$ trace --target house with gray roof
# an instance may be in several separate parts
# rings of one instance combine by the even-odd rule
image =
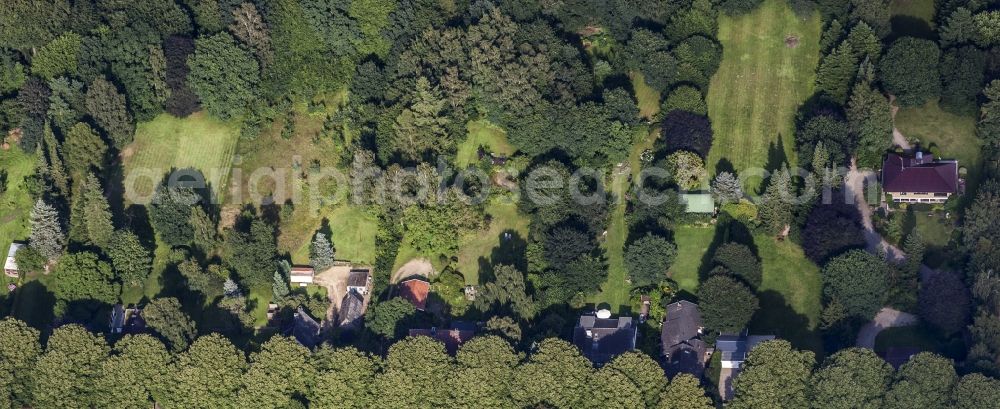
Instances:
[[[745,330],[742,334],[724,334],[719,336],[716,341],[716,350],[721,354],[721,368],[719,382],[719,392],[722,399],[727,401],[731,399],[733,395],[733,382],[739,374],[743,363],[756,345],[763,342],[775,339],[774,335],[748,335]]]
[[[663,354],[666,362],[666,372],[671,378],[680,373],[688,373],[700,379],[703,375],[707,358],[707,344],[701,339],[704,327],[698,305],[689,301],[683,300],[667,305],[666,310],[666,315],[661,332],[661,342]]]
[[[349,291],[345,296],[338,311],[338,323],[340,327],[353,327],[360,322],[364,312],[364,295],[354,291]]]
[[[611,313],[607,310],[601,310],[592,315],[583,315],[574,329],[573,343],[580,349],[581,353],[598,366],[605,364],[616,356],[634,349],[636,344],[637,327],[633,322],[632,317],[611,318]]]

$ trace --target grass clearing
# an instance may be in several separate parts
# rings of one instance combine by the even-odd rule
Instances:
[[[487,204],[486,211],[491,218],[489,228],[485,230],[467,234],[462,238],[458,255],[457,270],[463,274],[467,284],[479,285],[479,274],[480,260],[492,265],[493,251],[502,246],[502,236],[504,232],[511,232],[517,239],[526,241],[528,236],[529,218],[519,212],[516,203],[506,203],[495,200]]]
[[[817,13],[807,19],[800,19],[782,0],[767,0],[751,14],[736,17],[720,16],[718,37],[724,50],[721,66],[712,79],[707,98],[709,114],[713,124],[714,142],[707,161],[707,166],[713,174],[720,161],[727,161],[738,171],[750,168],[763,168],[778,155],[783,154],[791,163],[795,162],[793,122],[797,107],[813,93],[815,72],[819,57],[819,40],[821,33],[821,23]],[[788,36],[796,36],[799,42],[794,48],[785,44]]]
[[[705,255],[711,247],[716,231],[715,227],[681,226],[674,230],[674,239],[678,247],[678,254],[669,272],[671,279],[677,283],[680,290],[695,294],[699,285],[701,264]]]
[[[625,217],[626,206],[625,195],[629,187],[626,183],[629,173],[613,174],[610,182],[610,190],[614,201],[606,236],[601,244],[607,258],[608,266],[608,274],[607,281],[602,284],[600,291],[588,300],[596,304],[607,303],[613,311],[629,308],[629,295],[631,288],[624,262],[624,246],[629,234],[629,227]],[[659,128],[649,129],[641,127],[635,136],[637,142],[633,146],[628,159],[630,173],[636,179],[641,171],[641,165],[640,156],[643,151],[652,147],[654,141],[659,135]]]
[[[502,129],[486,120],[478,120],[476,121],[470,121],[467,125],[467,129],[468,133],[466,139],[458,147],[455,163],[459,168],[464,169],[468,166],[479,162],[478,151],[479,146],[485,146],[488,151],[496,154],[510,156],[517,150],[507,141],[506,132]]]
[[[633,72],[629,74],[635,94],[640,112],[640,116],[648,120],[653,120],[660,110],[660,105],[661,95],[659,91],[649,86],[645,81],[643,74],[637,72]]]
[[[24,183],[24,178],[33,174],[37,156],[25,152],[14,143],[8,151],[0,150],[0,168],[6,176],[6,191],[0,194],[0,250],[5,258],[10,244],[15,241],[25,242],[30,232],[30,213],[34,203]]]
[[[750,323],[751,330],[756,333],[774,334],[783,339],[788,339],[796,348],[812,350],[822,356],[822,341],[816,329],[821,311],[822,278],[819,267],[806,258],[801,248],[790,240],[778,241],[768,235],[754,234],[754,243],[762,260],[763,272],[763,281],[757,292],[761,307]]]
[[[151,121],[142,123],[137,126],[135,140],[123,150],[122,157],[124,162],[125,180],[129,182],[129,175],[140,175],[154,177],[154,181],[139,176],[134,183],[126,183],[128,194],[141,197],[151,194],[160,177],[173,168],[179,169],[190,168],[198,169],[203,173],[217,195],[223,192],[229,177],[229,172],[239,136],[239,129],[237,125],[216,119],[203,112],[197,112],[185,118],[179,118],[166,114],[159,115]]]
[[[319,217],[312,217],[306,209],[297,210],[289,221],[283,222],[278,242],[280,251],[289,253],[293,264],[309,264],[309,255],[312,238],[315,232],[322,229],[328,233],[335,250],[335,257],[339,260],[347,260],[359,264],[374,264],[375,254],[375,238],[377,231],[377,219],[360,208],[345,203],[335,207],[322,209]]]

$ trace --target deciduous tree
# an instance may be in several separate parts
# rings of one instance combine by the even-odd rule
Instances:
[[[114,346],[112,355],[103,362],[94,384],[97,393],[95,401],[97,407],[131,407],[135,408],[152,406],[157,399],[173,386],[168,367],[172,357],[161,341],[147,334],[128,335],[117,342]]]
[[[392,340],[403,334],[405,321],[411,317],[416,311],[413,305],[406,300],[400,297],[396,297],[386,301],[377,303],[371,307],[366,315],[365,323],[365,327],[373,332],[386,338]]]
[[[809,397],[810,375],[815,362],[814,352],[793,350],[789,342],[784,340],[772,340],[760,343],[752,349],[733,385],[735,394],[734,400],[729,404],[735,408],[800,408],[807,407],[810,402]]]
[[[30,379],[37,358],[42,352],[39,340],[40,333],[23,322],[12,318],[0,319],[0,407],[9,408],[14,408],[26,406],[30,403],[31,384]]]
[[[729,277],[722,275],[718,275],[709,278],[701,284],[698,291],[699,303],[706,327],[714,331],[729,333],[736,333],[742,330],[750,320],[759,307],[759,302],[750,289],[743,284]]]
[[[68,325],[55,329],[48,340],[45,350],[30,373],[22,374],[32,379],[33,407],[41,407],[87,408],[96,406],[98,395],[104,392],[95,388],[95,381],[100,373],[102,363],[108,356],[109,348],[104,339],[95,335],[78,325]]]
[[[223,119],[227,119],[241,116],[247,112],[248,107],[252,106],[260,95],[260,75],[258,62],[249,52],[244,49],[227,33],[221,33],[196,39],[195,50],[187,62],[191,70],[188,79],[188,84],[200,98],[205,108],[211,113]]]
[[[109,264],[99,260],[96,254],[87,252],[71,253],[61,258],[52,273],[56,284],[52,289],[56,298],[67,302],[74,301],[96,301],[108,304],[117,303],[120,292],[120,285],[114,281],[114,275]]]
[[[881,407],[883,397],[893,376],[893,368],[871,350],[860,348],[849,348],[838,352],[825,360],[822,366],[812,376],[812,392],[813,399],[811,407],[840,409],[859,408],[876,408]]]
[[[856,316],[866,319],[872,318],[881,309],[887,287],[886,280],[886,266],[884,260],[863,250],[852,250],[830,260],[823,269],[824,293],[827,297],[836,299],[844,306],[847,314]]]
[[[694,376],[685,373],[681,373],[674,377],[666,388],[665,392],[661,396],[657,408],[662,409],[710,409],[714,407],[710,398],[705,395],[705,391]]]
[[[951,397],[953,388],[957,381],[957,376],[951,360],[928,352],[924,352],[914,356],[897,371],[894,382],[886,395],[883,407],[889,409],[947,407]]]
[[[242,384],[242,375],[247,366],[245,355],[236,348],[225,338],[217,333],[198,338],[188,350],[181,354],[170,368],[173,387],[169,388],[160,402],[166,407],[179,407],[205,409],[232,407]]]
[[[625,251],[625,265],[634,287],[646,287],[660,283],[667,279],[667,272],[677,253],[677,246],[662,236],[647,233],[646,235],[629,244]]]
[[[903,37],[894,42],[883,57],[879,69],[880,76],[883,85],[888,92],[896,96],[897,100],[901,106],[916,106],[938,97],[941,93],[941,86],[938,65],[940,51],[936,43],[929,40],[907,37]]]
[[[167,341],[173,351],[183,351],[195,337],[197,332],[194,322],[181,310],[180,302],[175,298],[155,298],[148,303],[143,311],[143,317],[149,327]]]

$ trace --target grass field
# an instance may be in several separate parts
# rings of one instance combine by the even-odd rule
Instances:
[[[230,168],[238,139],[238,126],[210,117],[203,112],[197,112],[186,118],[177,118],[167,114],[161,114],[151,121],[137,125],[135,141],[124,149],[122,155],[124,162],[126,182],[133,172],[148,172],[149,176],[160,177],[171,169],[195,168],[202,171],[216,194],[221,193],[227,182]],[[159,180],[140,180],[132,186],[125,186],[129,194],[147,195]]]
[[[674,230],[674,239],[678,247],[678,254],[669,272],[671,279],[677,283],[680,290],[695,294],[699,283],[699,275],[703,258],[710,247],[714,238],[716,230],[714,227],[681,226]]]
[[[34,204],[24,185],[24,178],[34,173],[34,168],[37,156],[23,152],[16,144],[7,151],[0,150],[0,168],[6,175],[6,191],[0,194],[0,251],[4,258],[10,245],[13,241],[25,242],[30,232],[30,212]]]
[[[754,243],[762,260],[763,272],[763,281],[757,292],[761,307],[750,324],[751,330],[757,333],[775,334],[780,338],[789,340],[796,347],[822,353],[822,341],[816,330],[822,308],[821,302],[822,280],[819,267],[806,258],[800,247],[791,241],[778,241],[768,235],[755,234]]]
[[[640,116],[648,120],[652,120],[660,111],[660,102],[661,96],[660,92],[646,84],[643,74],[637,72],[633,72],[629,74],[637,101],[640,112]]]
[[[509,156],[513,154],[516,150],[507,140],[505,131],[486,120],[470,121],[467,125],[468,133],[466,139],[458,147],[455,161],[457,166],[463,169],[470,165],[478,162],[478,148],[483,145],[492,153]]]
[[[709,113],[713,124],[714,142],[706,164],[712,172],[721,160],[729,161],[736,170],[764,167],[769,160],[769,151],[781,145],[786,158],[794,163],[794,134],[793,120],[797,107],[812,94],[819,55],[818,43],[821,32],[821,25],[818,14],[804,20],[797,17],[783,0],[767,0],[752,13],[738,17],[720,16],[718,36],[724,50],[721,66],[712,79],[707,98]],[[785,44],[789,36],[798,37],[798,44],[793,48]]]
[[[519,213],[515,203],[502,203],[494,201],[488,204],[486,210],[492,218],[488,230],[471,233],[462,238],[458,255],[457,270],[461,272],[468,284],[479,285],[479,262],[481,258],[488,262],[492,260],[492,252],[501,245],[501,234],[511,231],[522,240],[527,240],[528,232],[529,218]]]
[[[892,16],[908,16],[920,19],[925,21],[933,26],[933,21],[935,13],[935,0],[892,0],[890,6],[890,12]]]
[[[336,260],[347,260],[359,264],[370,264],[374,262],[375,254],[375,236],[377,232],[377,222],[375,218],[361,209],[347,204],[343,204],[334,208],[322,210],[320,218],[312,218],[306,211],[296,212],[291,221],[283,223],[279,240],[279,251],[291,253],[292,264],[309,264],[309,251],[313,234],[323,226],[323,219],[327,220],[329,229],[330,238],[334,246]]]

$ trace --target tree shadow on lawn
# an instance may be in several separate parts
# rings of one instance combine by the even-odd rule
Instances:
[[[754,243],[752,231],[742,222],[733,218],[722,212],[717,221],[717,225],[714,236],[712,241],[703,255],[698,270],[699,282],[702,282],[708,278],[710,272],[714,266],[713,259],[718,248],[724,244],[731,242],[746,245],[755,257],[760,260],[759,250]]]
[[[500,233],[498,237],[500,244],[492,249],[489,259],[482,257],[478,258],[479,273],[478,278],[478,286],[495,280],[494,267],[498,265],[511,265],[523,273],[527,273],[527,260],[525,256],[527,247],[527,243],[525,239],[521,237],[520,233],[516,231],[508,229]]]
[[[760,304],[760,308],[754,315],[748,326],[752,334],[759,335],[775,335],[777,338],[787,340],[797,349],[814,351],[818,362],[825,356],[823,341],[819,333],[814,329],[810,328],[810,323],[808,318],[796,312],[785,300],[783,295],[773,290],[766,290],[757,294]]]
[[[37,280],[33,280],[26,283],[17,289],[10,296],[13,300],[10,316],[26,323],[30,326],[40,330],[44,330],[51,325],[54,319],[54,308],[56,301],[53,293],[43,284]]]

